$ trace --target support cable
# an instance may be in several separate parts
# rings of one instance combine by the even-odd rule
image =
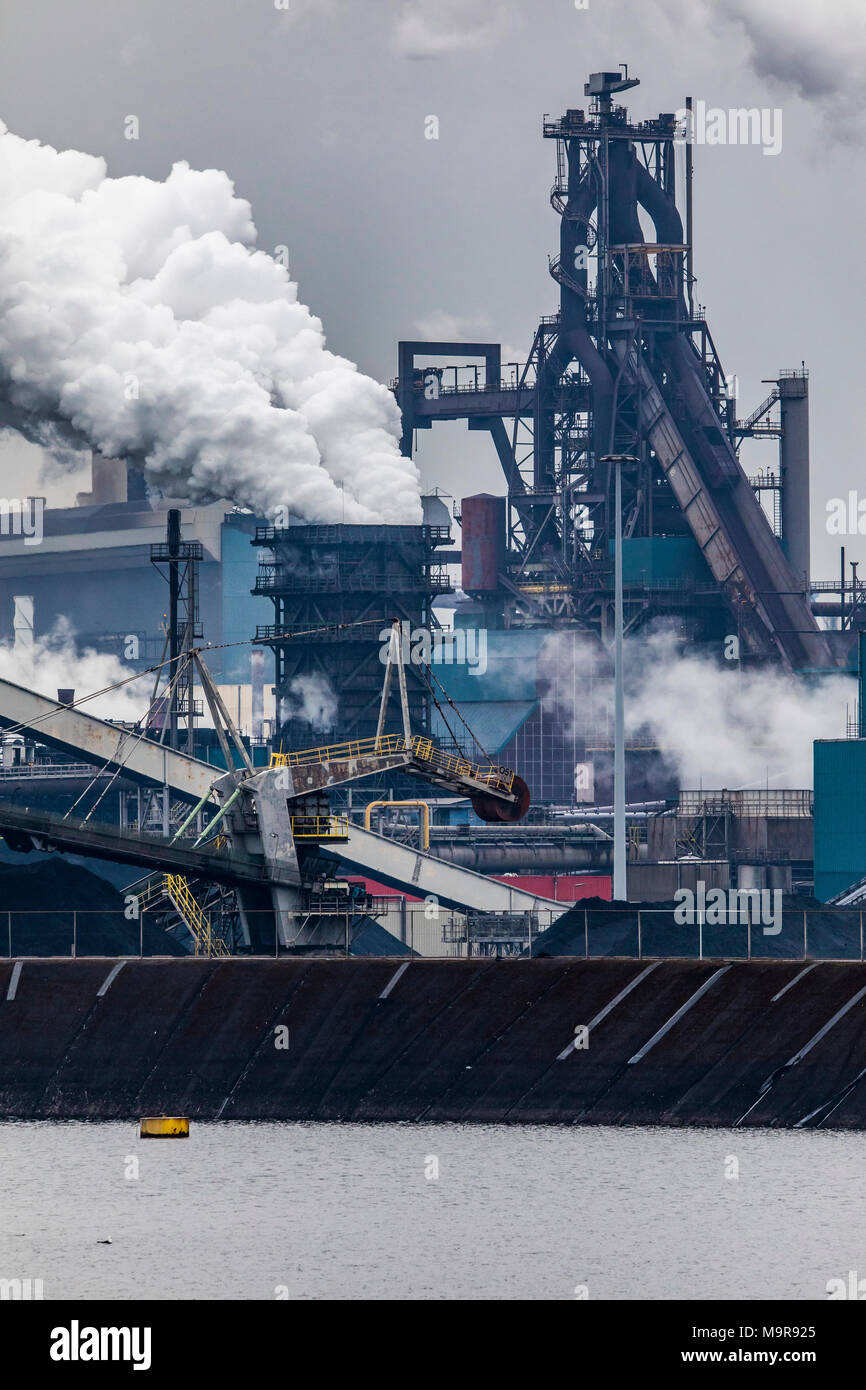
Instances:
[[[442,692],[448,704],[463,724],[482,756],[484,760],[492,764],[493,761],[471,729],[461,712],[433,672],[431,666],[427,663],[422,663],[421,669],[429,674]],[[428,680],[431,696],[456,746],[459,747],[459,743],[447,720],[444,711],[433,690],[429,680]]]
[[[81,823],[86,823],[127,764],[138,743],[146,736],[146,724],[135,730],[120,729],[114,759],[119,765]],[[173,697],[173,690],[180,677],[185,666],[189,664],[189,657],[179,667],[168,686],[159,698],[160,702]],[[66,820],[96,783],[100,772],[97,772],[62,818]],[[119,759],[125,740],[129,740],[129,747],[124,758]],[[145,720],[151,713],[157,701],[151,701]]]
[[[75,709],[86,703],[160,671],[164,667],[172,664],[172,658],[155,664],[72,702],[49,711],[30,722],[4,727],[4,733],[11,734],[29,731],[70,709]],[[385,625],[390,620],[381,618],[366,618],[357,622],[330,624],[294,633],[282,640],[293,641],[327,632],[335,632],[346,629],[376,624]],[[259,639],[252,639],[188,649],[189,655],[205,653],[255,645],[268,645]]]

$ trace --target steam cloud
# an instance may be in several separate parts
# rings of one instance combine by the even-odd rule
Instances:
[[[0,644],[0,668],[4,679],[55,700],[59,689],[74,689],[76,702],[86,695],[129,679],[132,671],[116,657],[87,648],[80,652],[76,648],[74,629],[66,618],[59,618],[48,635],[30,644]],[[153,677],[149,675],[81,705],[81,712],[99,718],[135,722],[147,711]]]
[[[752,63],[759,75],[772,77],[791,85],[805,97],[822,100],[847,93],[861,106],[866,75],[866,12],[860,0],[823,0],[820,5],[792,5],[789,0],[729,0],[726,13],[743,27],[752,46]]]
[[[283,722],[293,718],[307,720],[314,730],[327,730],[336,724],[338,701],[332,686],[324,675],[312,673],[298,676],[291,681],[288,688],[289,694],[280,701],[280,717]]]
[[[708,656],[682,652],[681,639],[663,627],[626,643],[626,737],[649,730],[660,750],[677,770],[681,786],[736,789],[745,787],[808,788],[813,784],[812,744],[815,739],[841,737],[845,734],[846,706],[852,707],[857,688],[853,678],[841,674],[824,678],[812,685],[771,669],[738,670],[734,663],[720,665]],[[591,706],[562,709],[580,731],[582,723],[596,724],[600,715],[613,724],[613,682],[594,680]],[[589,689],[590,648],[576,645],[574,689]],[[562,640],[554,636],[545,649],[546,662],[571,661],[571,649],[557,646]]]
[[[149,482],[165,494],[202,502],[226,498],[266,515],[282,508],[309,521],[417,523],[422,520],[417,469],[398,451],[399,411],[389,390],[326,349],[321,323],[300,301],[286,268],[256,247],[250,204],[236,197],[227,174],[176,163],[163,183],[140,177],[108,178],[103,159],[19,138],[0,123],[0,424],[14,428],[67,464],[84,446],[139,462]]]

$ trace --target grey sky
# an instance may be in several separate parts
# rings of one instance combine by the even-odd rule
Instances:
[[[0,115],[16,134],[105,156],[111,173],[164,177],[174,159],[226,169],[252,207],[263,249],[286,243],[302,299],[323,319],[330,346],[385,381],[396,371],[396,342],[444,314],[525,353],[539,314],[554,311],[558,293],[547,273],[547,253],[557,250],[558,220],[548,205],[555,147],[541,139],[541,115],[582,103],[587,72],[626,61],[643,84],[626,98],[635,118],[678,108],[687,92],[713,106],[782,107],[784,144],[776,159],[748,146],[696,149],[696,260],[698,291],[727,370],[738,375],[743,415],[766,394],[760,379],[805,359],[812,373],[813,551],[816,573],[836,572],[839,541],[824,532],[826,499],[866,485],[861,464],[861,262],[866,197],[858,88],[866,43],[851,17],[864,12],[859,0],[827,0],[819,7],[768,0],[740,0],[723,11],[703,0],[593,0],[582,11],[570,0],[408,3],[398,0],[290,0],[286,11],[270,0],[2,0],[0,10]],[[460,493],[503,486],[488,438],[455,425],[423,437],[419,460],[426,480]],[[748,466],[775,465],[774,445],[753,446]],[[7,479],[22,451],[6,446],[0,458]],[[140,140],[124,139],[124,117],[140,118]],[[424,117],[439,116],[439,140],[424,139]],[[866,559],[863,538],[847,538],[850,558]]]

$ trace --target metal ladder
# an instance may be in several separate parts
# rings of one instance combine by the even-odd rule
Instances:
[[[202,911],[190,889],[187,879],[181,875],[167,874],[153,877],[139,897],[139,908],[145,908],[161,897],[166,897],[178,913],[195,941],[195,955],[210,958],[228,958],[231,953],[223,940],[212,932],[209,920]]]

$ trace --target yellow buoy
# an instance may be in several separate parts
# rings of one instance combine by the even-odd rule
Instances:
[[[163,1137],[189,1137],[189,1119],[185,1117],[177,1117],[158,1116],[154,1117],[143,1117],[140,1121],[140,1137],[158,1138]]]

